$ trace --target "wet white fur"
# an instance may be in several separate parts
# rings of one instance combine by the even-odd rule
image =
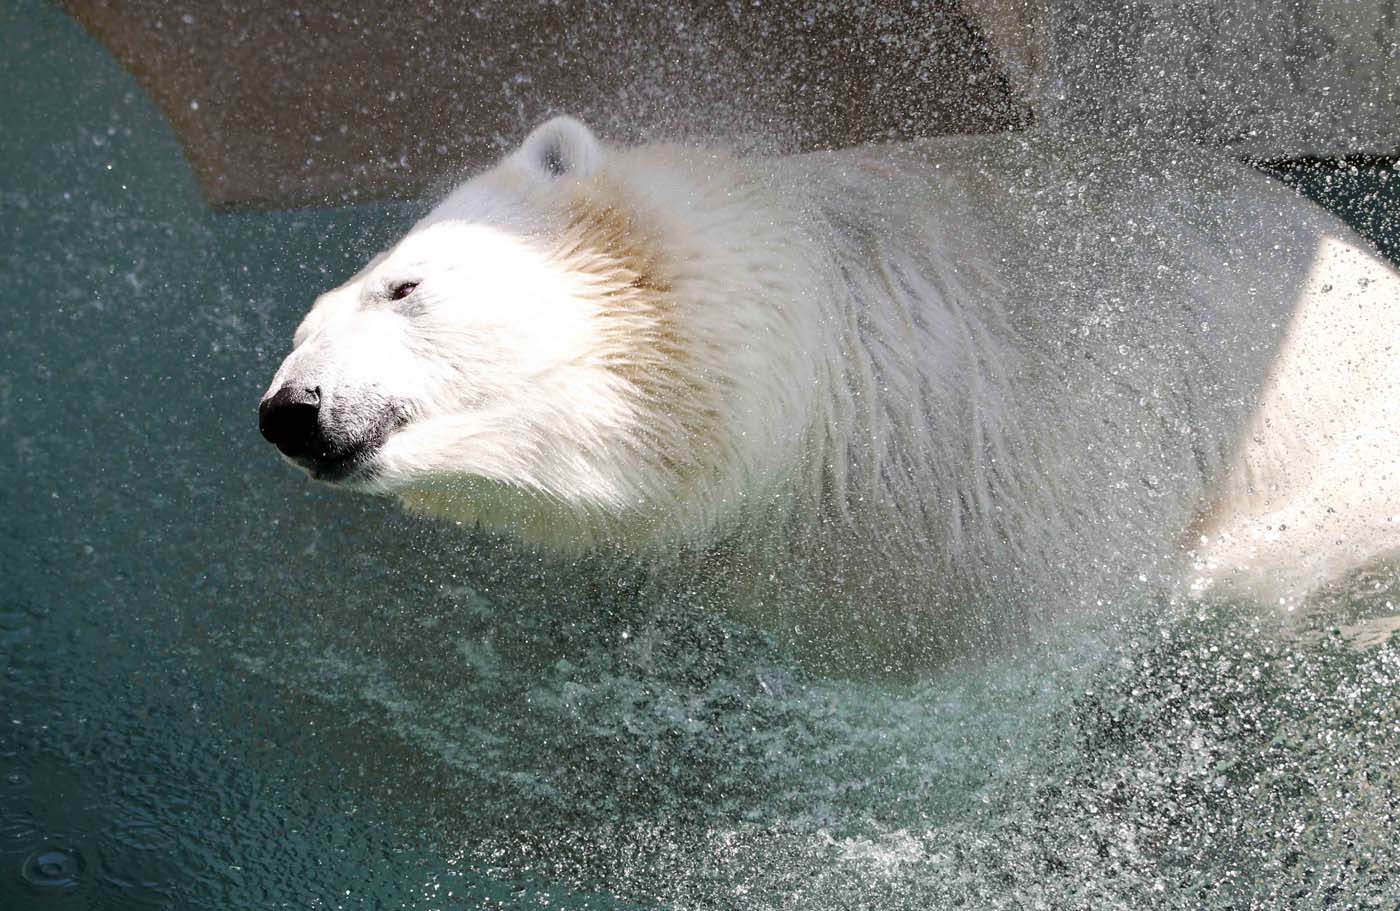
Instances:
[[[766,160],[738,160],[718,151],[663,146],[610,148],[571,119],[545,124],[498,167],[466,182],[366,270],[316,303],[275,383],[312,378],[343,416],[365,401],[407,402],[413,419],[386,441],[367,489],[400,495],[411,506],[502,531],[552,551],[614,549],[657,564],[690,561],[745,581],[749,610],[806,613],[843,603],[859,616],[950,617],[981,601],[1029,612],[1051,600],[1085,600],[1140,573],[1175,572],[1198,590],[1224,584],[1268,598],[1292,597],[1400,546],[1396,341],[1400,341],[1400,278],[1337,221],[1278,183],[1197,149],[1122,151],[1095,144],[1026,137],[957,138]],[[421,283],[404,302],[388,302],[385,289],[404,279]]]

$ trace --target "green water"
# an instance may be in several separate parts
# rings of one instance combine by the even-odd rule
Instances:
[[[648,603],[577,568],[566,575],[521,561],[494,544],[400,516],[394,507],[313,488],[279,462],[256,433],[255,403],[312,296],[345,276],[413,219],[414,205],[218,216],[203,208],[175,140],[157,111],[100,47],[54,9],[26,4],[0,14],[0,123],[6,124],[0,172],[0,334],[0,908],[979,908],[1398,908],[1400,897],[1400,643],[1358,653],[1316,621],[1303,637],[1227,606],[1114,605],[1105,619],[985,664],[956,667],[917,683],[833,681],[804,674],[759,635],[681,603]],[[1378,169],[1348,175],[1348,214],[1395,250],[1396,181]],[[1385,611],[1394,581],[1381,575],[1339,595],[1337,617]]]

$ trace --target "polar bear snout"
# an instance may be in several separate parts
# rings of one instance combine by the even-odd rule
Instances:
[[[326,447],[319,420],[320,404],[320,389],[287,384],[261,402],[259,408],[259,428],[262,435],[290,459],[299,460],[310,457]]]
[[[277,447],[282,454],[317,480],[334,483],[368,479],[374,474],[373,461],[388,435],[406,422],[405,410],[388,401],[369,395],[358,397],[340,407],[326,401],[320,388],[289,382],[262,400],[259,407],[259,425],[262,435]]]

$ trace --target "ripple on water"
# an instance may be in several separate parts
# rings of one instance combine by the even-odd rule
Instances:
[[[24,842],[32,839],[41,832],[40,828],[32,816],[24,810],[0,808],[0,846]]]
[[[123,821],[113,826],[108,836],[115,847],[129,851],[161,853],[174,856],[178,850],[178,839],[170,830],[150,821],[139,819]]]
[[[67,846],[47,845],[31,853],[24,861],[21,868],[21,878],[31,887],[39,891],[66,891],[76,888],[80,883],[86,863],[78,849]]]

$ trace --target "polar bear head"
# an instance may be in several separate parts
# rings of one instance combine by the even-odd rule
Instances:
[[[563,549],[704,529],[750,493],[756,476],[782,471],[773,452],[804,418],[794,399],[804,381],[793,348],[782,302],[769,300],[780,265],[762,262],[773,217],[750,236],[723,229],[758,191],[743,184],[727,156],[662,147],[620,150],[601,144],[584,125],[562,116],[541,126],[497,166],[460,186],[395,244],[345,284],[321,296],[295,333],[293,348],[260,403],[260,429],[286,456],[316,479],[352,489],[397,495],[408,506]]]

